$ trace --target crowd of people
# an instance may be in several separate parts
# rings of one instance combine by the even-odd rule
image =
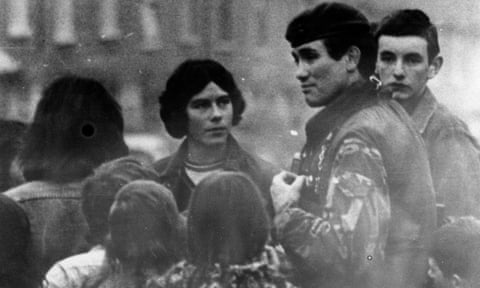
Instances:
[[[478,145],[465,123],[437,101],[426,83],[439,72],[442,65],[437,29],[423,11],[414,8],[394,11],[377,23],[371,23],[356,7],[336,2],[325,2],[301,13],[289,22],[285,36],[297,67],[295,74],[307,104],[318,111],[306,124],[306,142],[292,171],[282,170],[243,148],[230,132],[240,122],[247,105],[230,71],[217,61],[210,59],[189,59],[180,64],[171,75],[158,99],[160,116],[169,135],[183,140],[176,152],[148,166],[131,156],[123,137],[124,124],[120,106],[99,81],[72,75],[56,78],[44,89],[31,124],[9,123],[5,129],[13,132],[3,141],[8,152],[2,167],[2,193],[0,197],[0,287],[86,288],[103,287],[191,288],[244,287],[413,287],[480,287],[480,201],[480,157]]]

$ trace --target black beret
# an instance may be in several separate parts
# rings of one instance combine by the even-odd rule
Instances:
[[[285,37],[290,42],[292,47],[296,47],[309,42],[334,36],[344,36],[353,35],[360,36],[363,34],[368,34],[370,30],[370,24],[366,17],[358,10],[348,5],[334,2],[325,2],[312,9],[303,12],[292,20],[288,26]]]

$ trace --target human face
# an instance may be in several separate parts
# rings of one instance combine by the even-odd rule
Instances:
[[[296,47],[291,51],[297,66],[296,77],[300,82],[302,91],[305,96],[307,104],[312,107],[320,107],[326,105],[343,91],[348,86],[348,76],[346,64],[343,57],[337,61],[330,57],[324,44],[324,40],[316,40]]]
[[[202,91],[192,97],[187,105],[186,111],[188,118],[188,139],[193,143],[208,147],[226,144],[227,137],[230,132],[232,126],[233,112],[233,108],[230,96],[214,82],[210,82]]]
[[[394,99],[402,100],[411,99],[423,95],[426,87],[427,81],[435,76],[437,71],[435,66],[428,63],[428,59],[427,40],[418,36],[391,36],[383,35],[379,38],[376,70],[382,82],[382,88],[391,93]]]

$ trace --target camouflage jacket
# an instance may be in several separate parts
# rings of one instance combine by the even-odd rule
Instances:
[[[435,227],[435,203],[427,157],[422,141],[404,110],[395,102],[376,98],[374,92],[360,85],[348,91],[312,118],[307,125],[307,142],[302,152],[300,168],[300,174],[307,175],[307,184],[301,192],[301,198],[297,205],[291,206],[275,217],[280,241],[294,265],[298,283],[303,287],[383,287],[388,283],[387,287],[420,287],[425,270],[426,250],[430,235]]]
[[[274,248],[267,246],[260,256],[249,263],[244,265],[238,265],[222,266],[219,264],[215,264],[209,267],[197,267],[185,261],[180,262],[160,277],[150,279],[147,284],[147,288],[296,288],[292,284],[288,282],[279,270],[280,263],[278,262],[279,256]]]

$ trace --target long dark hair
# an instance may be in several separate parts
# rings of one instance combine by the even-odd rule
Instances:
[[[238,172],[219,172],[207,177],[198,184],[191,200],[188,218],[188,243],[191,260],[195,265],[206,266],[218,263],[227,265],[234,264],[241,264],[260,254],[268,238],[269,232],[269,222],[258,187],[245,174]]]
[[[94,168],[102,163],[128,154],[128,149],[123,138],[124,123],[119,105],[108,91],[97,81],[93,79],[70,76],[66,76],[56,80],[45,89],[37,107],[32,124],[26,132],[19,158],[20,165],[27,181],[40,180],[49,180],[57,182],[68,182],[81,179],[90,174]]]
[[[181,259],[184,240],[184,218],[179,214],[172,194],[166,187],[152,181],[136,180],[123,187],[117,194],[109,216],[109,222],[110,234],[107,243],[107,256],[112,263],[117,261],[125,266],[133,267],[138,276],[142,276],[144,269],[155,268],[162,272]]]

